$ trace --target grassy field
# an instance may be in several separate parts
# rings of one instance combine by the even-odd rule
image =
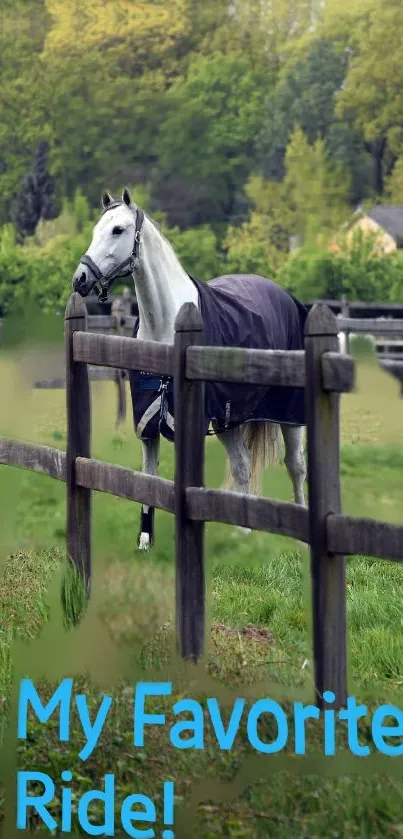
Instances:
[[[173,522],[169,514],[156,513],[156,546],[148,557],[135,552],[140,507],[102,494],[94,494],[93,513],[94,551],[94,603],[80,628],[66,636],[51,618],[58,578],[64,562],[65,496],[63,485],[49,478],[3,467],[0,471],[2,526],[0,594],[0,694],[6,720],[13,673],[34,672],[45,677],[42,690],[49,692],[59,667],[59,677],[71,672],[97,705],[100,687],[114,683],[115,713],[99,747],[84,765],[76,757],[83,739],[74,723],[74,743],[59,745],[56,726],[33,726],[29,741],[19,748],[18,767],[41,769],[57,778],[64,769],[73,770],[75,796],[98,785],[106,772],[116,772],[117,802],[133,791],[161,797],[162,780],[175,779],[176,803],[175,836],[310,838],[402,836],[403,829],[400,763],[373,756],[364,761],[349,757],[342,732],[335,759],[324,758],[321,726],[311,724],[307,760],[292,757],[292,743],[279,758],[256,757],[241,730],[230,752],[219,751],[210,728],[206,725],[206,747],[202,752],[173,750],[165,729],[152,728],[144,751],[133,749],[131,711],[133,683],[140,677],[164,679],[172,672],[175,696],[222,696],[229,704],[239,695],[251,700],[271,695],[289,709],[292,700],[312,698],[309,552],[290,539],[258,533],[245,537],[230,527],[212,523],[206,527],[206,554],[210,630],[206,658],[196,670],[180,666],[172,654],[174,593]],[[372,364],[363,360],[358,367],[357,392],[342,398],[342,491],[344,512],[401,523],[403,500],[403,405],[396,382]],[[398,565],[359,556],[348,560],[349,692],[372,708],[385,701],[398,703],[403,679],[403,571]],[[64,391],[33,391],[21,380],[21,370],[29,378],[27,359],[3,356],[0,362],[3,398],[0,417],[0,434],[65,448]],[[114,433],[116,395],[112,385],[93,386],[93,457],[140,469],[142,452],[133,434],[130,410],[124,428]],[[223,451],[214,438],[206,441],[206,485],[220,487],[226,470]],[[265,476],[264,495],[291,501],[291,486],[282,464]],[[160,475],[173,477],[173,449],[167,444],[162,446]],[[360,728],[361,742],[371,744],[368,720]],[[262,727],[261,737],[276,736],[269,724]],[[54,813],[60,812],[60,799],[54,799]],[[117,673],[121,663],[126,669],[121,679]]]

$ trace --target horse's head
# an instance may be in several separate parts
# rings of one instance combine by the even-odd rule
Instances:
[[[108,290],[116,278],[126,276],[132,273],[139,255],[140,230],[144,216],[141,210],[133,204],[129,191],[125,188],[120,201],[116,201],[107,191],[102,196],[103,214],[95,226],[91,243],[87,251],[80,261],[73,278],[73,290],[85,297],[98,285],[99,300],[106,301]]]

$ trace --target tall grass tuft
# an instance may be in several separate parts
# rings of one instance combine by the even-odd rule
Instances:
[[[61,589],[61,599],[63,610],[63,624],[65,629],[69,630],[77,626],[88,605],[88,594],[84,583],[76,568],[70,561],[66,560],[65,565],[66,569],[63,578]]]

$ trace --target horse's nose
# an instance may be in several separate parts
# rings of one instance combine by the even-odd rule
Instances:
[[[86,269],[80,265],[75,274],[73,278],[73,290],[81,294],[85,293],[87,288],[87,279],[88,281]]]

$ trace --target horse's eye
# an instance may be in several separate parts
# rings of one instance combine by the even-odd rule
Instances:
[[[115,226],[113,229],[113,235],[120,235],[124,232],[124,228],[123,228],[119,226]]]

